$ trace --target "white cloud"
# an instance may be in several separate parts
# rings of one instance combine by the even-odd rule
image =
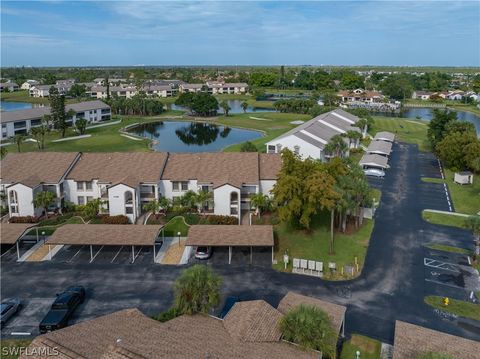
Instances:
[[[6,32],[2,32],[1,35],[2,43],[6,46],[25,46],[34,47],[57,46],[64,46],[73,43],[69,40],[68,40],[47,36],[29,33],[20,33]]]

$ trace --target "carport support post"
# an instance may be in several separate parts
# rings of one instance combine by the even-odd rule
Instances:
[[[155,252],[155,242],[153,245],[153,258],[155,264],[156,253]]]
[[[272,265],[274,262],[274,246],[272,246]]]
[[[135,258],[134,247],[132,244],[132,263],[134,263]]]
[[[21,259],[20,258],[19,246],[19,242],[17,239],[16,243],[17,255],[17,260]]]
[[[93,252],[92,245],[90,245],[90,249],[91,259],[90,264],[93,260]]]
[[[252,264],[253,252],[252,254],[253,250],[252,246],[250,246],[250,247],[250,264]]]
[[[52,258],[51,251],[51,247],[49,243],[48,247],[49,259],[51,262]]]
[[[229,264],[231,264],[232,249],[231,245],[230,247],[229,245]]]

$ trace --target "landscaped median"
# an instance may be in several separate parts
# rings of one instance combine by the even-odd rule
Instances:
[[[340,359],[352,359],[356,358],[356,351],[360,352],[360,359],[379,359],[381,351],[381,342],[377,340],[357,334],[353,334],[351,338],[345,342],[343,344],[341,352]]]
[[[449,304],[447,305],[444,304],[444,298],[437,296],[428,296],[424,298],[425,303],[433,307],[441,310],[447,312],[463,317],[478,320],[480,320],[480,305],[473,303],[465,301],[453,299],[449,298]]]
[[[452,212],[435,211],[427,209],[422,211],[422,218],[426,221],[430,223],[441,225],[450,226],[461,228],[466,228],[466,222],[469,216],[468,215]]]

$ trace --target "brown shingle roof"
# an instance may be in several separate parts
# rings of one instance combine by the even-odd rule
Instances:
[[[284,314],[290,310],[295,308],[302,304],[315,306],[321,309],[326,312],[329,316],[332,322],[332,324],[337,333],[340,332],[344,319],[346,310],[345,306],[335,304],[311,297],[302,295],[292,292],[288,292],[286,296],[281,300],[277,308],[280,312]]]
[[[254,225],[250,226],[234,225],[192,225],[189,230],[186,245],[191,246],[274,246],[273,229],[272,225]]]
[[[260,180],[275,180],[277,179],[282,166],[282,160],[280,154],[271,154],[259,153],[259,172]]]
[[[0,162],[1,172],[1,179],[3,183],[17,183],[19,182],[31,187],[34,187],[42,183],[58,183],[66,173],[74,162],[79,153],[75,152],[28,152],[26,153],[13,153],[9,154]]]
[[[184,181],[192,179],[196,179],[202,183],[213,183],[215,188],[228,183],[239,188],[243,183],[252,184],[258,183],[259,179],[259,166],[258,153],[228,153],[218,152],[216,153],[175,153],[170,155],[162,178],[174,181]]]
[[[140,152],[116,152],[112,153],[83,153],[81,158],[66,178],[78,181],[90,181],[97,178],[100,182],[107,183],[124,183],[131,186],[135,186],[142,182],[158,182],[165,164],[168,154],[159,152],[144,153]]]
[[[394,348],[393,359],[409,359],[414,358],[421,353],[430,351],[448,354],[455,359],[478,359],[480,354],[480,343],[475,341],[459,337],[400,321],[396,321],[395,327]]]
[[[279,322],[282,317],[281,313],[263,300],[255,300],[246,302],[237,302],[230,310],[224,320],[225,327],[231,336],[238,340],[250,342],[272,342],[280,340],[281,336],[281,332],[279,328]]]
[[[63,329],[39,336],[33,341],[29,348],[29,354],[34,348],[49,347],[56,347],[60,353],[59,357],[80,358],[165,358],[173,359],[196,358],[234,358],[238,359],[265,358],[288,359],[318,358],[318,353],[303,350],[284,342],[243,342],[231,337],[225,328],[222,320],[203,315],[181,316],[165,323],[158,322],[144,315],[136,309],[128,309],[76,324]]]
[[[21,223],[0,223],[0,244],[13,244],[30,228],[35,226],[37,224]]]
[[[50,237],[47,242],[49,244],[82,245],[153,245],[156,238],[157,238],[162,226],[158,225],[123,225],[101,224],[67,224],[58,228]]]

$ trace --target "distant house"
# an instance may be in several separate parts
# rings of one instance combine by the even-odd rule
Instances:
[[[414,91],[412,95],[412,99],[429,100],[433,93],[432,92],[424,91]]]
[[[29,90],[29,95],[32,97],[40,98],[41,97],[48,97],[50,89],[53,85],[33,85],[35,86],[31,86]]]
[[[148,97],[152,97],[156,96],[161,97],[170,97],[176,95],[177,91],[169,85],[144,85],[141,89]],[[112,86],[109,88],[110,96],[122,97],[127,98],[131,98],[140,92],[136,87],[132,86]],[[107,88],[104,86],[96,86],[92,86],[89,92],[92,98],[103,99],[107,99]]]
[[[352,148],[356,148],[359,144],[358,140],[352,142],[345,136],[347,132],[352,131],[365,136],[366,129],[360,129],[354,125],[361,119],[341,109],[337,109],[332,111],[322,114],[302,124],[280,136],[266,143],[267,149],[267,153],[281,153],[282,149],[287,148],[298,155],[303,158],[311,158],[325,161],[329,155],[325,153],[324,149],[332,137],[336,135],[344,136],[345,142]]]
[[[369,91],[362,89],[356,89],[352,91],[340,91],[337,95],[340,99],[342,103],[356,102],[371,103],[379,103],[384,101],[385,97],[383,94],[377,91]]]
[[[47,106],[28,109],[4,112],[1,117],[1,138],[2,140],[16,135],[29,133],[33,127],[40,126],[44,115],[50,114],[50,107]],[[66,120],[72,124],[75,123],[77,119],[82,118],[86,119],[89,123],[100,122],[111,118],[111,110],[109,106],[101,101],[89,101],[66,105],[66,111],[73,110],[76,114],[72,117]]]
[[[179,85],[180,92],[199,92],[206,88],[209,94],[243,94],[248,92],[248,84],[244,83],[229,83],[209,81],[204,84],[183,84]]]
[[[203,84],[188,84],[184,83],[186,84],[180,84],[179,87],[179,91],[183,93],[193,92],[194,93],[199,92],[202,90]]]
[[[27,80],[21,85],[21,89],[24,90],[30,90],[31,87],[34,86],[41,84],[38,81],[34,80]]]
[[[465,93],[463,91],[457,90],[455,91],[450,92],[446,95],[446,99],[453,100],[462,100],[464,96]]]
[[[7,92],[5,91],[11,92],[18,91],[19,89],[19,85],[13,82],[3,82],[5,83],[0,83],[0,92]]]

